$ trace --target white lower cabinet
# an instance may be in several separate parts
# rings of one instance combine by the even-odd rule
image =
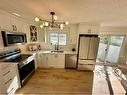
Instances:
[[[38,53],[38,60],[37,67],[42,68],[48,68],[47,59],[47,54],[45,53]]]
[[[0,93],[3,94],[9,95],[13,95],[15,92],[20,86],[20,82],[19,77],[17,64],[13,63],[15,64],[11,63],[0,63],[1,72],[0,72],[2,77],[1,78],[3,79],[0,79],[0,82],[2,82],[0,86]]]
[[[65,54],[53,53],[40,53],[38,56],[38,67],[39,67],[42,68],[40,67],[45,68],[65,68]]]
[[[6,92],[4,84],[3,80],[4,81],[2,76],[2,72],[1,65],[0,63],[0,95],[3,94],[7,93]]]
[[[56,68],[65,68],[65,54],[48,54],[47,65],[48,63],[49,67]]]

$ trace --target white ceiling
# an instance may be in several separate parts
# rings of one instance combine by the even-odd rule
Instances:
[[[100,23],[104,26],[127,26],[127,0],[0,0],[0,9],[2,9],[9,12],[10,13],[15,12],[19,14],[24,18],[33,20],[35,16],[41,17],[43,19],[49,19],[50,17],[49,12],[54,11],[58,17],[58,20],[62,21],[65,20],[69,21],[71,23],[78,23],[87,22],[96,23]]]

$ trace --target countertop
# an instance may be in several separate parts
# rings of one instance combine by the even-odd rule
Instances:
[[[40,50],[38,51],[25,51],[20,53],[25,54],[34,54],[38,53],[51,54],[77,54],[77,52],[70,51],[58,52],[52,52],[49,50]]]

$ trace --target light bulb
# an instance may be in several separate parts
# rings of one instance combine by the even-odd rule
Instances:
[[[53,20],[57,20],[57,16],[52,17],[55,19]]]
[[[44,21],[43,26],[45,26],[45,22]]]
[[[47,22],[45,22],[45,26],[48,26],[50,24]]]
[[[60,29],[63,29],[63,27],[60,27]]]
[[[38,16],[37,18],[36,16],[35,21],[38,22],[39,20]]]
[[[60,27],[63,27],[63,24],[60,24]]]
[[[50,29],[51,30],[52,30],[51,26]]]
[[[63,29],[64,25],[62,24],[60,24],[60,29]]]
[[[67,25],[70,23],[67,21],[64,23]]]
[[[40,28],[43,28],[45,26],[41,25],[40,24]]]

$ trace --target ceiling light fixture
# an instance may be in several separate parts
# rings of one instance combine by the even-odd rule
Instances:
[[[51,21],[45,20],[43,20],[37,17],[35,19],[36,22],[39,22],[40,20],[41,24],[40,26],[41,28],[45,27],[49,27],[50,29],[55,28],[63,29],[63,27],[69,24],[66,20],[66,22],[56,22],[57,18],[57,15],[56,17],[55,12],[50,12],[52,19],[51,17]]]

